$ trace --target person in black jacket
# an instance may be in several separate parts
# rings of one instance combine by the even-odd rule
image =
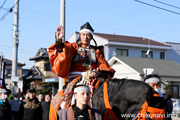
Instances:
[[[20,106],[19,114],[20,120],[42,120],[42,108],[40,103],[36,97],[36,90],[33,88],[32,88],[28,90],[28,93],[29,97],[23,100]]]
[[[166,117],[165,120],[172,120],[171,115],[173,108],[173,106],[171,98],[173,94],[172,92],[173,92],[171,87],[169,87],[165,95],[165,96],[161,93],[160,89],[161,85],[160,87],[161,79],[161,77],[159,75],[155,74],[151,74],[147,75],[144,79],[145,83],[146,83],[151,87],[152,87],[154,91],[153,90],[154,94],[158,94],[160,98],[161,97],[164,97],[162,98],[167,99],[166,105],[165,108]]]
[[[41,104],[42,108],[42,120],[49,120],[49,113],[50,107],[51,95],[50,94],[46,94],[45,97],[45,102],[44,100]]]
[[[0,89],[0,120],[11,120],[12,118],[12,114],[10,105],[8,101],[7,100],[7,93],[6,89],[2,89],[4,88]]]

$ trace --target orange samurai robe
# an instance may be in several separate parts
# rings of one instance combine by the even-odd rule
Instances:
[[[93,71],[102,73],[102,75],[106,75],[106,78],[111,78],[114,76],[115,70],[111,68],[107,61],[105,60],[103,50],[103,46],[99,46],[99,47],[90,45],[86,48],[82,48],[84,47],[82,45],[75,42],[76,43],[62,42],[56,41],[56,43],[52,45],[48,48],[49,59],[51,64],[52,70],[54,73],[60,77],[67,79],[69,79],[69,83],[68,86],[74,82],[76,82],[76,80],[82,76],[82,73],[87,71],[87,66],[89,65]],[[52,120],[56,120],[57,118],[56,112],[59,110],[61,102],[60,101],[60,100],[64,94],[62,90],[61,92],[57,93],[55,97],[53,99],[50,108],[50,114],[49,119]]]

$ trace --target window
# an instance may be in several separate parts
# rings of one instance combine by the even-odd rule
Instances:
[[[147,53],[146,55],[147,51],[142,51],[142,58],[149,58],[153,59],[153,52],[151,50],[147,56]]]
[[[51,67],[50,63],[45,63],[45,69],[43,70],[48,71],[52,71],[52,67]]]
[[[116,51],[116,55],[119,56],[128,56],[128,49],[117,49]]]
[[[164,52],[160,52],[160,59],[165,59],[165,53]]]
[[[5,72],[5,77],[6,77],[10,78],[11,76],[12,69],[6,69]]]
[[[40,65],[40,69],[43,69],[44,67],[44,63],[41,63]]]

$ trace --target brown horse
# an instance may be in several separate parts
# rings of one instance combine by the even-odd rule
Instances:
[[[161,97],[153,97],[154,91],[150,86],[145,83],[141,81],[134,80],[120,79],[109,79],[107,83],[108,87],[108,97],[110,105],[113,111],[117,118],[118,118],[121,120],[127,120],[132,119],[141,111],[143,103],[144,104],[146,100],[148,104],[148,106],[155,108],[162,109],[165,107],[166,103],[169,98],[167,95],[163,98]],[[102,114],[104,115],[106,111],[106,109],[103,94],[103,88],[104,82],[105,81],[101,80],[98,85],[96,89],[94,90],[93,99],[93,108],[95,108],[101,110]]]

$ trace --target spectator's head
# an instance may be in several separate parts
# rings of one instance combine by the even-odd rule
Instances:
[[[11,93],[11,90],[9,89],[7,89],[7,95],[8,97]]]
[[[5,100],[7,97],[7,90],[5,89],[0,89],[0,98],[1,100]]]
[[[89,99],[89,87],[88,87],[84,85],[77,85],[74,89],[74,97],[76,101],[76,105],[79,106],[77,105],[83,106],[87,104]]]
[[[20,93],[21,92],[20,88],[17,88],[17,93]]]
[[[17,102],[18,98],[18,94],[14,94],[14,100],[16,100]]]
[[[146,83],[154,89],[156,89],[160,88],[160,77],[156,74],[149,74],[151,75],[147,75],[144,79],[145,84]]]
[[[28,91],[28,96],[30,99],[34,99],[36,96],[36,90],[34,88],[30,88]]]
[[[44,97],[43,93],[41,91],[38,95],[38,99],[41,103],[43,101]]]
[[[51,98],[51,95],[50,94],[46,94],[45,97],[45,102],[50,102]]]

